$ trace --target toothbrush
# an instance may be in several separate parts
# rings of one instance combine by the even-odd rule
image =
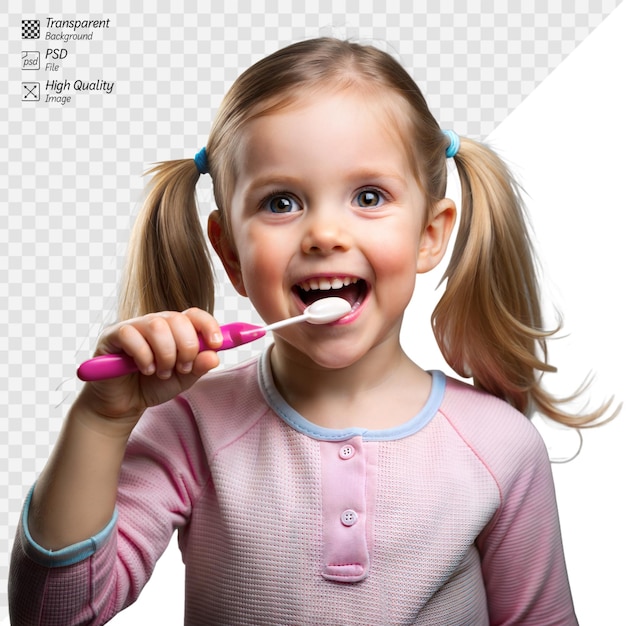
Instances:
[[[263,327],[243,322],[237,322],[226,324],[220,328],[223,338],[223,344],[215,351],[220,351],[229,349],[252,342],[264,336],[269,331],[275,330],[289,325],[306,321],[312,324],[326,324],[336,321],[347,314],[351,309],[350,303],[342,298],[338,297],[328,297],[317,301],[308,306],[301,315],[282,320]],[[106,354],[89,359],[80,365],[77,371],[78,378],[84,381],[95,381],[119,377],[136,372],[137,368],[133,359],[125,354]],[[209,349],[201,335],[198,335],[200,352]]]

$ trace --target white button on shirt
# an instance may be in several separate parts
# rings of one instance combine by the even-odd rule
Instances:
[[[344,444],[339,450],[339,457],[344,460],[345,460],[349,459],[353,457],[355,453],[355,450],[353,446],[348,444]]]
[[[341,521],[343,525],[348,527],[353,526],[357,522],[358,518],[358,514],[354,510],[348,509],[341,514]]]

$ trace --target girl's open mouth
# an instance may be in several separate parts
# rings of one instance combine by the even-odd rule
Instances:
[[[308,279],[299,283],[293,287],[292,291],[305,307],[318,300],[328,297],[339,297],[348,301],[354,311],[362,304],[369,290],[369,285],[365,280],[351,276],[330,276],[328,277],[316,277]]]

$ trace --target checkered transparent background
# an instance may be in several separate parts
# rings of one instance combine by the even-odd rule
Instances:
[[[329,35],[375,43],[398,57],[418,81],[441,125],[473,138],[484,138],[620,3],[616,0],[499,2],[483,0],[456,1],[264,1],[200,2],[181,0],[175,10],[168,1],[154,0],[142,3],[143,13],[131,13],[125,2],[97,0],[89,3],[89,14],[76,0],[9,1],[9,10],[0,15],[0,202],[0,374],[0,620],[5,616],[8,557],[23,498],[42,468],[58,433],[64,414],[79,388],[74,367],[90,355],[100,329],[115,318],[116,290],[130,226],[143,190],[142,172],[159,159],[190,157],[206,140],[213,115],[225,91],[239,73],[256,60],[282,46],[304,38]],[[115,80],[114,93],[72,93],[71,104],[21,102],[21,82],[54,80]],[[45,42],[46,17],[58,19],[110,19],[110,29],[94,31],[93,41]],[[247,302],[237,297],[220,270],[216,317],[221,321],[259,321]],[[57,72],[45,72],[45,49],[66,47],[69,53]],[[26,72],[20,68],[22,50],[40,50],[42,70]],[[21,40],[22,19],[41,19],[42,39]],[[211,209],[211,182],[203,179],[198,188],[204,218]],[[226,365],[250,356],[263,347],[257,344],[223,355]]]

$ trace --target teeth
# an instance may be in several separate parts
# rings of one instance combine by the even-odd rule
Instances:
[[[354,277],[344,276],[346,277],[336,277],[328,278],[324,277],[318,278],[313,278],[298,284],[298,287],[305,291],[316,290],[325,290],[323,291],[341,289],[342,287],[351,285],[356,283],[359,279]]]

